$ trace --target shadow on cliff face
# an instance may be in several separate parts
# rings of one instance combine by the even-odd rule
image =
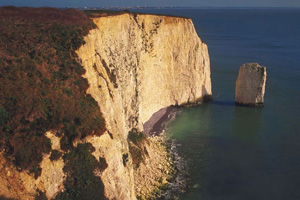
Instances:
[[[3,196],[0,196],[0,200],[15,200],[11,198],[7,198]]]
[[[204,85],[202,85],[202,94],[201,103],[209,103],[213,101],[212,96],[210,93],[209,95]]]

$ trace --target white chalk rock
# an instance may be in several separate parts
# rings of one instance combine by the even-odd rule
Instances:
[[[264,99],[266,80],[267,73],[266,72],[266,67],[261,66],[257,63],[249,63],[245,64],[240,67],[238,77],[236,81],[235,98],[235,103],[239,105],[254,106],[263,106],[264,104]]]

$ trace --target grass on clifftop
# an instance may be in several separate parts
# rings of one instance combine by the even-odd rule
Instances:
[[[89,86],[86,79],[81,77],[85,72],[82,66],[77,62],[78,58],[75,52],[84,42],[83,38],[95,25],[83,12],[72,9],[62,10],[51,8],[27,8],[1,7],[0,12],[0,117],[0,150],[4,150],[6,158],[11,161],[21,170],[28,170],[38,177],[41,171],[39,167],[43,153],[50,153],[51,147],[49,139],[43,134],[47,131],[54,130],[58,136],[62,136],[62,144],[64,151],[73,149],[72,142],[76,139],[81,139],[89,135],[102,135],[105,129],[105,123],[97,103],[86,91]],[[55,160],[58,155],[53,155]]]

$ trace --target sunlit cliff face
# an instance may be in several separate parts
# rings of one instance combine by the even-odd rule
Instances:
[[[97,145],[97,151],[104,156],[108,164],[108,168],[103,172],[102,179],[105,185],[105,193],[109,198],[126,199],[134,199],[134,180],[131,160],[125,166],[121,156],[128,154],[127,134],[133,127],[143,132],[143,125],[154,113],[162,108],[172,105],[178,105],[200,101],[203,96],[211,94],[210,63],[207,47],[198,36],[190,19],[163,16],[124,14],[121,15],[92,18],[97,28],[91,31],[89,35],[85,37],[86,44],[79,49],[77,53],[86,71],[85,77],[90,85],[88,92],[97,100],[106,121],[108,132],[112,135],[113,139],[106,134],[100,137],[96,144],[92,142],[94,146]]]

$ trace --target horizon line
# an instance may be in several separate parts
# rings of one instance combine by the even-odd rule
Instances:
[[[300,5],[299,7],[281,6],[272,6],[274,7],[266,6],[267,7],[257,6],[259,7],[252,6],[246,7],[248,6],[65,6],[61,7],[57,6],[25,6],[5,5],[0,5],[0,7],[5,7],[9,6],[18,7],[33,7],[38,8],[45,7],[62,8],[66,8],[85,9],[134,9],[300,9]]]

